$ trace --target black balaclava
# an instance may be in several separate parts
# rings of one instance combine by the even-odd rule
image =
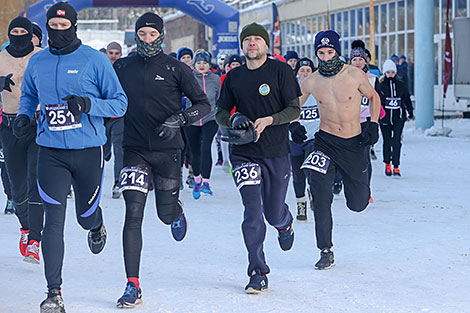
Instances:
[[[342,69],[345,63],[341,60],[337,52],[334,57],[328,61],[323,61],[319,59],[319,65],[318,69],[320,74],[325,77],[332,77],[338,74]]]
[[[161,53],[162,51],[162,45],[165,37],[164,34],[164,30],[163,21],[159,15],[149,12],[147,12],[140,17],[136,22],[135,31],[135,40],[137,44],[137,54],[145,59],[151,58]],[[157,30],[161,35],[151,43],[147,43],[141,40],[137,34],[138,30],[143,27],[151,27]]]
[[[36,35],[38,37],[39,41],[39,46],[37,47],[41,47],[42,45],[42,40],[43,36],[42,29],[35,23],[33,23],[32,26],[33,30],[32,28],[33,35]]]
[[[8,47],[6,48],[9,53],[14,57],[20,58],[26,56],[34,50],[34,47],[31,41],[32,39],[32,23],[27,19],[23,17],[18,17],[13,19],[10,24],[8,30],[8,35],[10,43]],[[11,35],[10,32],[11,30],[17,27],[23,28],[29,33],[21,36]]]
[[[62,49],[70,45],[78,40],[76,32],[77,30],[77,13],[73,7],[67,3],[60,2],[53,5],[47,12],[47,20],[46,27],[48,34],[49,45],[53,48],[58,49]],[[72,26],[65,30],[55,30],[50,27],[48,23],[50,19],[51,19],[56,17],[69,19],[72,25]]]

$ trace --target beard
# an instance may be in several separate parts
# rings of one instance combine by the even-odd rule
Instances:
[[[246,55],[245,54],[246,59],[251,60],[258,60],[262,59],[263,55],[260,51],[248,51]]]

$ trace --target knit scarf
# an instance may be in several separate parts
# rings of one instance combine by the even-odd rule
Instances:
[[[334,57],[328,61],[325,61],[319,60],[319,65],[318,69],[320,74],[325,77],[332,77],[336,75],[342,70],[344,63],[340,58],[338,54],[336,53]]]
[[[152,42],[148,43],[145,42],[140,39],[136,33],[135,38],[135,40],[137,44],[137,54],[144,58],[150,58],[155,56],[162,52],[162,46],[164,39],[164,33],[162,32],[158,38]]]

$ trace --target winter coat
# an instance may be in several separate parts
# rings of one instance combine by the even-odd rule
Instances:
[[[381,104],[386,113],[384,117],[380,119],[381,124],[388,125],[400,120],[407,120],[407,115],[413,115],[413,109],[408,88],[404,83],[396,78],[390,79],[383,76],[380,80],[377,90],[381,99]]]
[[[51,53],[49,49],[42,50],[31,57],[25,72],[21,90],[22,94],[18,114],[26,114],[31,118],[35,112],[39,102],[40,105],[40,115],[38,119],[37,137],[36,141],[38,145],[46,147],[64,149],[81,149],[102,146],[106,141],[105,129],[103,118],[108,117],[119,117],[125,114],[127,106],[127,98],[107,57],[102,53],[86,45],[80,45],[75,51],[64,55]],[[70,95],[90,98],[91,103],[90,112],[80,114],[81,127],[64,130],[51,130],[48,119],[54,118],[65,118],[55,110],[56,116],[51,115],[51,110],[46,111],[46,106],[56,105],[66,105],[66,101],[61,99]],[[65,113],[71,112],[66,109]]]

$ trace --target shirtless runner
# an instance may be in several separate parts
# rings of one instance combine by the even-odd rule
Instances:
[[[315,40],[315,52],[319,60],[319,70],[302,82],[301,89],[303,94],[299,101],[302,106],[311,93],[317,100],[320,118],[320,129],[316,134],[312,153],[307,157],[302,168],[308,169],[308,178],[312,193],[317,246],[321,251],[321,258],[315,265],[315,269],[330,269],[334,264],[334,256],[331,250],[332,245],[332,220],[331,205],[333,197],[332,190],[336,169],[340,172],[343,178],[346,203],[349,209],[356,212],[361,212],[366,208],[369,202],[370,192],[368,176],[368,151],[366,147],[377,142],[378,138],[378,120],[380,109],[380,98],[371,85],[363,71],[354,67],[344,64],[340,59],[340,51],[339,36],[336,32],[329,30],[317,34]],[[359,117],[361,106],[361,94],[370,99],[370,107],[371,119],[368,126],[361,133],[361,126]]]

